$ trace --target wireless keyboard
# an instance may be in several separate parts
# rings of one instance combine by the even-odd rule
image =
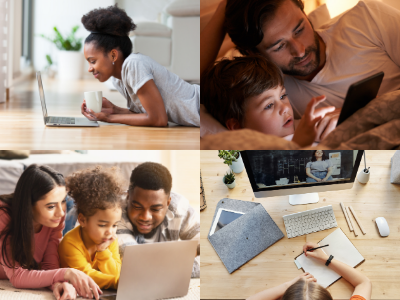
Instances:
[[[288,215],[284,216],[283,217],[288,239],[303,235],[332,228],[337,226],[336,219],[331,205],[322,207]]]

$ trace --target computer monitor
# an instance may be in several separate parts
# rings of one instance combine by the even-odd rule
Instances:
[[[351,189],[353,185],[364,150],[250,150],[241,152],[243,160],[254,194],[258,198],[276,196],[289,195],[289,203],[293,205],[302,204],[315,203],[319,201],[318,192]]]

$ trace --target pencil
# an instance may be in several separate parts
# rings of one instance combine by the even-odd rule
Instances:
[[[317,250],[317,249],[329,246],[329,244],[326,245],[314,248],[309,249],[306,251],[310,251]]]

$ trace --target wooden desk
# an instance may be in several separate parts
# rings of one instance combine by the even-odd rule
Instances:
[[[328,205],[332,205],[339,226],[350,239],[366,260],[358,269],[372,280],[372,299],[399,299],[400,291],[400,257],[399,253],[400,243],[400,186],[390,184],[390,159],[395,151],[366,151],[367,165],[371,167],[370,181],[365,185],[361,184],[356,180],[352,189],[348,190],[319,193],[320,201],[315,204],[291,206],[288,202],[288,196],[284,196],[265,198],[255,198],[245,170],[236,176],[236,187],[230,191],[222,182],[222,177],[229,169],[217,155],[217,151],[201,151],[201,169],[207,204],[207,208],[201,212],[201,299],[243,299],[265,289],[270,288],[290,280],[299,275],[303,271],[297,269],[294,263],[294,257],[301,253],[303,244],[307,241],[317,242],[336,229],[331,229],[291,239],[287,238],[282,216],[288,214]],[[223,197],[258,202],[262,204],[285,235],[285,237],[230,275],[207,239],[208,234],[217,203]],[[350,232],[339,203],[342,201],[347,206],[351,205],[360,219],[367,233],[363,235],[357,225],[358,238]],[[334,299],[349,299],[353,291],[353,287],[343,278],[328,288]],[[390,235],[385,238],[380,237],[373,219],[381,216],[385,217],[390,227]]]
[[[31,81],[19,84],[13,89],[10,101],[0,104],[0,143],[3,149],[43,149],[47,150],[58,149],[153,149],[200,149],[200,128],[179,126],[171,124],[165,128],[149,127],[140,127],[100,122],[100,127],[96,128],[82,127],[71,128],[63,127],[46,127],[44,124],[36,78]],[[43,79],[48,115],[83,117],[79,110],[83,99],[83,91],[102,90],[104,96],[115,104],[121,107],[126,107],[126,101],[120,93],[108,90],[103,84],[93,79],[89,79],[77,81],[63,81]]]

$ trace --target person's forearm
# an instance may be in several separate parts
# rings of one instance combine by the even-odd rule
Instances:
[[[150,117],[148,114],[142,113],[138,114],[132,113],[130,114],[113,114],[108,117],[106,121],[106,122],[111,123],[117,123],[136,126],[147,126],[164,127],[168,125],[168,121],[161,118]]]
[[[330,268],[345,279],[351,284],[355,287],[361,284],[370,284],[368,277],[363,274],[363,273],[352,267],[335,259],[332,259],[332,260],[328,267]]]
[[[249,300],[273,300],[281,298],[286,291],[290,285],[288,282],[286,282],[278,286],[262,291],[246,299]]]
[[[325,178],[326,180],[332,175],[333,171],[330,167],[328,170],[328,172]]]
[[[212,65],[216,59],[220,48],[223,42],[225,35],[224,27],[223,26],[225,18],[225,11],[226,1],[224,0],[218,6],[216,11],[211,19],[200,35],[200,72],[201,78],[208,67]]]
[[[118,106],[114,106],[113,109],[113,114],[133,114],[133,112],[126,108],[123,108]]]
[[[314,176],[311,172],[312,171],[306,170],[306,172],[307,176],[315,180],[317,180],[317,177]]]

